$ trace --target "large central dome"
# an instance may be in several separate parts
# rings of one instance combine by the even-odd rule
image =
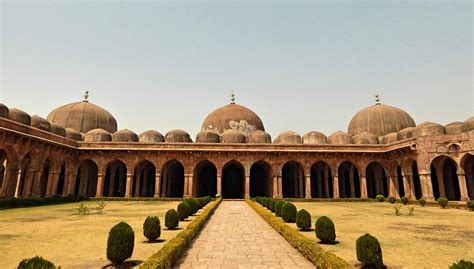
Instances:
[[[245,135],[258,130],[265,131],[263,123],[259,116],[251,110],[243,106],[236,104],[232,102],[232,103],[223,107],[219,108],[208,115],[204,121],[202,125],[202,131],[209,130],[215,131],[220,134],[227,130],[237,130],[241,132]]]

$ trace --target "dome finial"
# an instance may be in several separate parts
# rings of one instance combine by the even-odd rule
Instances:
[[[89,92],[90,91],[85,91],[84,100],[84,102],[88,102]]]
[[[231,104],[235,104],[235,95],[234,91],[232,91],[231,96]]]
[[[375,96],[375,101],[376,103],[374,104],[379,105],[381,104],[380,99],[380,97],[378,93],[376,93]]]

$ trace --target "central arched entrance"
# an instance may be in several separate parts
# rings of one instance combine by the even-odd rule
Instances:
[[[222,173],[222,198],[236,198],[240,199],[244,197],[245,174],[243,166],[239,163],[235,161],[231,161],[224,166]]]
[[[265,197],[272,197],[272,184],[270,172],[270,166],[266,162],[260,161],[252,165],[250,172],[250,197],[258,197],[256,196]]]
[[[211,162],[206,160],[207,161],[203,161],[196,166],[194,173],[194,188],[193,192],[195,197],[201,197],[208,196],[215,197],[217,193],[217,169],[215,165]]]
[[[374,198],[378,195],[382,195],[387,198],[389,194],[388,187],[388,181],[384,167],[380,163],[376,162],[372,162],[367,166],[366,171],[367,189],[367,193],[369,198]]]
[[[283,166],[282,171],[282,189],[284,198],[305,198],[305,180],[303,168],[298,162],[294,161],[289,161]]]
[[[183,197],[184,191],[184,167],[181,162],[175,160],[171,160],[164,164],[162,169],[161,180],[161,197]]]
[[[461,199],[461,195],[457,171],[458,167],[454,160],[446,156],[437,156],[432,162],[430,167],[431,171],[431,176],[433,191],[434,198],[437,199],[441,197],[445,197],[449,200],[458,201]]]
[[[126,164],[119,160],[117,160],[112,162],[107,166],[104,179],[103,196],[114,197],[124,197],[126,193],[127,171]]]
[[[319,161],[311,167],[310,183],[311,189],[311,198],[333,198],[333,181],[332,177],[331,170],[325,162]]]
[[[352,163],[348,161],[344,161],[338,168],[338,174],[339,192],[340,198],[361,198],[361,192],[359,174],[357,167]]]
[[[140,163],[136,167],[134,172],[132,190],[132,195],[135,197],[153,197],[155,193],[155,189],[156,171],[155,165],[151,162],[147,160],[145,160]]]
[[[75,196],[86,196],[91,197],[96,196],[97,180],[98,170],[98,166],[91,160],[84,160],[79,167],[77,173],[76,180],[74,188],[74,192]]]

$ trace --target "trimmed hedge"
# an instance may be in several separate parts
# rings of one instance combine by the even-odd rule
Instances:
[[[376,201],[380,202],[384,202],[385,201],[385,197],[382,195],[377,195],[375,199],[376,199]]]
[[[280,200],[276,203],[275,208],[275,215],[279,217],[281,217],[282,209],[285,203],[287,203],[287,202],[283,200]]]
[[[391,202],[389,203],[393,204],[398,200],[394,197],[391,197],[387,198],[388,202]]]
[[[150,242],[154,242],[160,237],[161,233],[161,226],[159,218],[156,216],[148,216],[145,221],[143,225],[143,231],[144,235]]]
[[[304,209],[302,209],[297,213],[296,217],[296,221],[297,227],[304,231],[306,231],[310,230],[311,226],[311,216],[309,212]]]
[[[191,208],[190,210],[189,204],[185,202],[182,202],[178,205],[177,210],[177,211],[179,215],[180,221],[182,221],[188,218],[190,214]]]
[[[195,198],[191,198],[187,200],[186,199],[186,203],[188,203],[190,209],[190,213],[189,216],[194,215],[200,208],[200,206],[198,200]]]
[[[319,246],[316,240],[307,237],[303,235],[297,230],[287,225],[278,217],[259,206],[255,203],[247,199],[246,202],[271,226],[278,232],[295,248],[304,256],[318,268],[353,268],[350,264],[331,253],[325,252],[321,246]]]
[[[369,268],[380,269],[384,268],[383,261],[382,252],[381,247],[378,240],[374,237],[369,234],[365,234],[357,239],[356,244],[356,249],[357,259],[362,262],[363,268]]]
[[[443,197],[439,197],[437,201],[439,205],[443,208],[446,208],[447,207],[449,202],[447,198]]]
[[[293,223],[297,220],[296,219],[297,210],[295,205],[291,203],[285,203],[283,206],[281,214],[284,221],[288,223]]]
[[[139,268],[172,268],[182,255],[210,217],[214,212],[220,203],[221,203],[222,199],[218,199],[209,206],[188,225],[185,230],[181,231],[176,237],[170,240],[156,253],[147,259]]]
[[[474,263],[470,261],[463,260],[459,260],[461,261],[458,261],[449,267],[449,269],[470,269],[474,268]]]
[[[405,205],[407,205],[409,202],[409,198],[405,196],[401,198],[401,202]]]
[[[426,200],[422,198],[421,197],[418,201],[418,202],[423,208],[426,204]]]
[[[270,207],[269,209],[273,212],[275,212],[275,209],[276,203],[279,201],[275,199],[271,199],[270,203]]]
[[[170,209],[166,212],[165,217],[165,225],[168,229],[172,230],[176,229],[179,225],[179,214],[174,209]]]
[[[90,199],[80,196],[75,196],[71,195],[65,196],[57,196],[43,198],[16,198],[0,199],[0,209],[6,209],[24,207],[29,207],[49,205],[71,203],[89,200]]]
[[[36,256],[32,258],[28,258],[21,261],[18,266],[17,269],[34,269],[38,268],[43,269],[56,269],[56,266],[51,262],[39,256]]]
[[[108,261],[109,260],[114,264],[119,264],[131,257],[133,252],[134,246],[134,232],[132,228],[126,222],[121,222],[116,225],[110,230],[108,239],[106,252]]]
[[[335,241],[336,236],[334,223],[333,223],[331,219],[325,216],[319,217],[315,224],[315,229],[316,237],[321,240],[321,243],[326,244],[333,244]]]
[[[466,206],[468,210],[473,211],[474,211],[474,200],[471,200],[467,202]]]

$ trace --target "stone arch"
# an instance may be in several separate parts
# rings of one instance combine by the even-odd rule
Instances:
[[[378,195],[382,195],[386,197],[389,195],[389,188],[387,175],[386,171],[383,166],[379,163],[374,161],[369,164],[366,169],[367,189],[367,194],[369,198],[374,198]]]
[[[474,200],[474,155],[467,153],[469,154],[465,154],[461,160],[461,166],[464,171],[465,175],[466,185],[468,193],[468,197],[472,200]]]
[[[0,149],[0,193],[3,193],[4,184],[6,187],[6,173],[8,165],[9,159],[6,152],[2,149]]]
[[[194,169],[194,175],[193,177],[194,181],[193,188],[193,195],[196,197],[201,197],[208,196],[215,197],[217,193],[217,169],[215,164],[208,160],[204,160],[197,164]]]
[[[52,193],[55,195],[63,195],[65,194],[66,178],[66,164],[64,163],[63,162],[60,166],[59,174],[57,184],[53,190]]]
[[[455,200],[459,201],[461,198],[461,192],[459,184],[458,173],[458,165],[454,160],[447,156],[442,155],[433,159],[430,166],[432,187],[433,187],[433,193],[435,200],[441,197],[445,197],[449,200]]]
[[[338,174],[339,198],[360,198],[361,196],[360,178],[360,174],[358,169],[356,165],[349,161],[345,161],[338,166]]]
[[[75,196],[79,196],[90,197],[96,196],[97,185],[98,173],[98,167],[96,163],[89,159],[87,159],[82,161],[78,168],[74,189]]]
[[[333,198],[333,179],[331,170],[328,164],[322,161],[318,161],[311,166],[310,175],[311,197],[314,198]]]
[[[15,197],[28,197],[31,193],[32,184],[32,180],[28,180],[33,176],[32,174],[31,167],[32,163],[31,158],[29,153],[27,153],[23,156],[22,160],[19,173],[19,178],[16,189],[15,193],[16,193]]]
[[[283,165],[282,170],[282,193],[284,198],[305,198],[305,183],[304,168],[299,162],[295,161],[288,161]]]
[[[18,159],[15,150],[5,145],[4,147],[0,148],[0,197],[8,197],[8,198],[16,196],[16,189],[17,185],[19,168],[18,163]]]
[[[179,161],[175,159],[167,161],[163,166],[161,173],[160,193],[161,193],[160,197],[183,197],[184,193],[184,176],[185,178],[184,172],[185,172],[183,164]]]
[[[273,195],[271,171],[271,166],[266,162],[261,160],[256,162],[251,166],[250,171],[250,197],[255,197],[259,196],[264,197],[272,197]]]
[[[46,158],[43,162],[41,170],[41,175],[40,180],[38,186],[39,187],[38,192],[39,197],[45,197],[47,193],[47,191],[49,175],[51,171],[52,167],[52,163],[49,158]]]
[[[145,160],[140,161],[135,167],[133,177],[132,187],[132,191],[131,195],[135,197],[154,197],[155,192],[156,176],[156,167],[151,161]]]
[[[405,186],[405,195],[411,197],[416,197],[416,199],[421,199],[422,197],[422,191],[420,178],[417,161],[411,158],[408,158],[408,159],[404,161],[402,170],[404,175],[407,179],[405,183],[408,183],[408,186]]]
[[[245,180],[245,169],[243,165],[239,162],[235,160],[231,160],[224,165],[222,169],[222,198],[237,198],[239,199],[244,198]]]
[[[405,186],[403,178],[403,174],[402,169],[400,165],[397,165],[396,168],[396,178],[398,185],[397,183],[398,189],[398,193],[400,197],[403,197],[408,195],[405,192]]]

